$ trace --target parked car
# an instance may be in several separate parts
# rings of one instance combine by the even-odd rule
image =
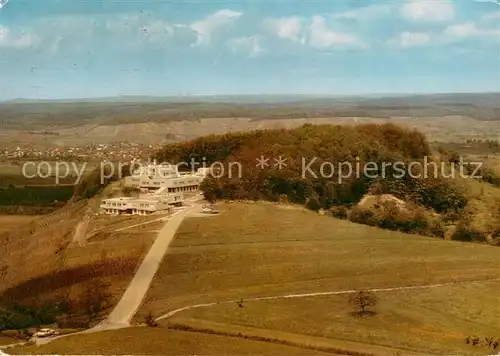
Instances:
[[[202,208],[202,212],[208,214],[218,214],[219,212],[212,206],[203,205]]]
[[[57,334],[59,333],[52,329],[50,329],[44,328],[46,329],[41,329],[34,334],[33,336],[37,338],[43,338],[53,336],[59,335]]]

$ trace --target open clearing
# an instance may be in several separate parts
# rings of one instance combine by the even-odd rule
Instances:
[[[34,346],[8,350],[12,354],[56,354],[115,355],[119,354],[138,355],[215,355],[299,355],[327,355],[326,353],[257,341],[226,337],[215,335],[200,334],[174,330],[139,328],[131,328],[119,330],[109,331],[93,334],[71,336],[40,347]]]
[[[156,354],[160,351],[175,354],[267,354],[308,354],[316,347],[335,355],[334,350],[347,350],[380,355],[409,354],[489,354],[483,346],[474,348],[465,344],[465,338],[470,335],[500,337],[500,301],[496,292],[500,286],[499,281],[487,280],[498,277],[500,258],[497,248],[486,245],[463,243],[381,230],[332,218],[301,209],[281,209],[281,205],[269,203],[220,203],[221,214],[203,218],[192,217],[185,220],[171,245],[149,290],[145,301],[135,319],[142,324],[148,311],[159,317],[175,309],[197,304],[244,299],[243,307],[229,303],[183,311],[170,318],[160,321],[160,328],[134,328],[68,337],[37,348],[33,347],[15,351],[27,353],[74,353],[80,350],[75,345],[86,345],[80,352],[104,354]],[[351,316],[346,295],[335,295],[253,301],[245,299],[296,293],[316,293],[360,289],[417,286],[461,281],[458,285],[403,291],[380,292],[376,316],[361,318]],[[279,343],[297,341],[301,347],[278,351]],[[274,340],[266,343],[254,340],[265,337]],[[215,350],[211,345],[220,345]]]
[[[40,217],[15,229],[9,230],[1,242],[0,247],[14,252],[0,257],[0,265],[7,265],[7,273],[0,285],[0,296],[7,298],[25,298],[30,301],[50,300],[65,292],[76,298],[89,278],[95,279],[99,278],[109,285],[109,292],[112,297],[109,301],[109,307],[113,306],[123,293],[136,270],[158,233],[154,224],[132,226],[149,221],[145,218],[128,219],[120,226],[131,226],[131,228],[117,232],[117,227],[110,216],[97,216],[85,233],[90,239],[85,238],[82,244],[71,243],[75,227],[87,213],[86,204],[81,204],[76,207],[67,207],[56,213]],[[11,215],[4,219],[13,219]]]
[[[352,341],[373,345],[395,347],[403,352],[412,351],[436,354],[488,354],[487,348],[467,346],[464,339],[471,335],[496,337],[500,335],[500,299],[496,293],[500,288],[500,281],[476,282],[448,287],[377,293],[380,301],[376,308],[377,314],[372,317],[353,317],[345,295],[322,296],[293,299],[254,301],[244,302],[244,308],[239,308],[235,303],[190,310],[172,317],[168,322],[182,325],[201,326],[208,323],[207,327],[214,327],[229,330],[242,326],[267,330],[267,335],[273,335],[280,331],[316,337],[324,337],[342,341]]]
[[[220,205],[221,214],[210,218],[189,218],[182,225],[150,289],[145,304],[136,319],[142,322],[147,311],[159,316],[171,310],[195,304],[295,293],[325,292],[339,290],[379,288],[491,279],[498,276],[500,257],[497,248],[485,245],[462,243],[381,230],[323,216],[300,209],[279,209],[273,204],[232,203]],[[236,325],[276,330],[427,352],[459,350],[467,353],[464,338],[477,332],[494,334],[485,336],[500,336],[498,308],[499,300],[493,292],[498,289],[498,282],[487,281],[427,290],[390,292],[381,294],[380,313],[364,326],[347,314],[345,296],[330,296],[251,302],[239,309],[235,303],[181,312],[169,321],[183,324],[184,319],[210,321],[226,325],[229,330]],[[339,332],[343,324],[350,325],[350,331]],[[453,327],[453,322],[464,318]]]
[[[484,245],[460,243],[382,230],[335,219],[304,210],[276,209],[277,205],[269,204],[234,203],[220,206],[222,214],[208,218],[188,218],[180,228],[153,282],[139,317],[140,321],[149,310],[159,316],[171,310],[189,305],[244,298],[285,294],[406,286],[492,278],[497,276],[500,263],[500,256],[496,248]]]
[[[0,233],[5,232],[11,231],[20,227],[21,227],[37,218],[37,216],[29,215],[0,215]]]

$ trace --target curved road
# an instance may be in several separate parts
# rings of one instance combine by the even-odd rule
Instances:
[[[159,267],[164,256],[178,229],[185,217],[200,209],[200,205],[194,204],[186,209],[179,211],[168,217],[167,222],[160,231],[154,243],[150,249],[119,302],[105,321],[94,328],[90,329],[84,332],[93,332],[119,328],[130,326],[130,322],[141,304]]]
[[[40,345],[45,344],[58,339],[72,335],[98,332],[129,327],[132,319],[143,300],[167,250],[184,218],[201,210],[201,206],[195,202],[204,199],[198,196],[187,200],[194,204],[169,216],[166,223],[160,231],[156,239],[120,300],[106,320],[94,327],[81,332],[44,339],[35,339],[36,343]]]
[[[432,289],[436,288],[476,282],[491,281],[500,280],[500,278],[489,278],[487,279],[460,281],[436,284],[397,287],[381,288],[375,288],[363,290],[376,293],[379,292],[385,292],[418,289]],[[242,300],[245,301],[259,301],[266,300],[287,299],[302,298],[320,296],[352,294],[357,292],[357,290],[342,290],[340,291],[319,292],[279,295],[271,296],[255,297]],[[186,310],[206,307],[210,307],[222,304],[232,303],[236,303],[242,299],[230,300],[208,303],[192,305],[173,310],[155,319],[158,321],[172,317],[174,315]]]
[[[45,344],[60,338],[76,334],[93,333],[108,330],[118,329],[130,327],[131,320],[142,303],[145,296],[167,250],[184,218],[194,213],[201,212],[201,205],[195,203],[203,198],[201,197],[195,197],[188,200],[194,204],[171,215],[164,226],[160,231],[155,241],[140,266],[119,302],[105,321],[93,328],[77,333],[44,339],[36,339],[37,344]],[[298,298],[319,296],[326,295],[349,294],[357,292],[354,290],[337,291],[293,294],[257,297],[245,299],[245,301],[252,301],[278,299]],[[489,280],[496,280],[500,278],[492,278],[488,279],[451,282],[447,283],[387,288],[379,288],[369,289],[367,291],[380,292],[429,288],[438,288],[458,284]],[[196,308],[209,307],[220,304],[231,303],[235,303],[236,299],[223,301],[193,305],[173,310],[166,314],[155,319],[160,320],[168,318],[182,311]]]

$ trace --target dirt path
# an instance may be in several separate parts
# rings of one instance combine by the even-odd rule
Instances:
[[[86,240],[89,224],[91,219],[90,215],[86,214],[81,221],[77,224],[73,237],[72,241],[77,244],[80,245],[84,245],[87,239]]]
[[[139,302],[132,300],[125,306],[123,311],[118,310],[120,314],[115,314],[119,321],[123,321],[122,317],[127,318],[127,322],[109,323],[110,318],[105,322],[91,329],[72,334],[45,339],[37,339],[36,343],[40,345],[65,337],[79,334],[92,333],[108,330],[113,330],[131,327],[130,321],[142,301],[143,295]],[[469,283],[500,280],[500,278],[490,278],[484,279],[460,281],[436,284],[395,287],[366,289],[375,293],[397,291],[419,289],[431,289]],[[272,296],[257,297],[244,299],[244,302],[265,300],[288,299],[320,296],[351,294],[356,292],[356,290],[344,290],[340,291],[320,292],[278,295]],[[157,318],[156,321],[167,319],[183,311],[199,308],[216,306],[221,304],[236,303],[242,299],[238,299],[192,305],[173,310]],[[190,213],[184,211],[186,215]],[[149,288],[149,283],[145,291]]]
[[[155,241],[119,302],[105,321],[91,330],[95,331],[99,331],[129,326],[131,321],[137,310],[140,306],[159,267],[164,256],[178,229],[185,217],[193,213],[201,207],[196,204],[175,213],[169,217],[166,224],[160,231]]]
[[[48,343],[61,338],[79,334],[92,333],[108,330],[113,330],[131,327],[130,322],[131,319],[140,305],[145,294],[139,296],[135,293],[131,294],[136,298],[126,299],[122,298],[119,304],[111,314],[107,321],[91,329],[76,333],[45,339],[37,339],[36,342],[39,345]],[[446,283],[423,285],[366,289],[375,293],[397,291],[419,289],[431,289],[469,283],[500,280],[500,278],[483,279],[451,282]],[[281,295],[258,297],[244,299],[244,302],[254,301],[284,299],[302,298],[319,296],[336,295],[351,294],[356,292],[356,290],[343,290],[339,291],[305,293],[289,294]],[[199,308],[216,306],[221,304],[236,303],[242,299],[238,299],[192,305],[173,310],[157,318],[156,321],[167,319],[183,311]],[[152,277],[147,286],[141,285],[142,289],[146,293],[152,279]],[[185,210],[179,218],[183,218],[190,213]],[[122,301],[124,301],[123,307],[115,313]],[[125,296],[132,285],[133,281],[123,296]],[[109,322],[116,320],[119,322]],[[110,319],[114,313],[113,319]]]
[[[500,278],[493,278],[489,279],[485,279],[464,281],[450,282],[446,283],[425,285],[409,286],[386,288],[379,288],[367,289],[367,290],[375,293],[380,292],[385,292],[418,289],[431,289],[436,288],[476,282],[500,280]],[[341,291],[320,292],[310,293],[288,294],[284,295],[268,296],[244,299],[244,302],[253,301],[300,298],[320,296],[336,295],[351,294],[356,292],[356,290],[343,290]],[[210,307],[222,304],[233,303],[237,303],[240,299],[236,300],[231,300],[216,302],[192,305],[173,310],[155,319],[158,321],[166,319],[174,315],[187,310],[206,307]]]
[[[162,221],[168,221],[168,218],[171,216],[163,216],[163,217],[153,220],[137,224],[120,228],[115,230],[115,232],[119,232],[134,228],[151,224]]]

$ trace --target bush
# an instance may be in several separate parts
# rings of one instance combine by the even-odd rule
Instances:
[[[333,217],[335,217],[341,219],[346,219],[348,218],[349,210],[344,206],[334,206],[329,209]]]
[[[156,322],[154,317],[152,313],[151,312],[147,314],[145,318],[145,322],[148,327],[157,327],[158,325],[158,323]]]
[[[439,221],[430,219],[422,208],[412,206],[408,205],[408,211],[403,211],[394,204],[390,202],[384,202],[381,206],[366,208],[357,206],[351,209],[348,214],[348,219],[353,222],[378,227],[385,229],[432,236],[444,237],[444,230]]]
[[[56,321],[58,328],[63,329],[88,329],[90,325],[88,318],[86,316],[76,315],[66,315],[62,316],[59,316]]]
[[[305,206],[309,209],[315,211],[317,211],[322,208],[322,206],[319,200],[319,197],[315,196],[312,196],[306,200]]]
[[[485,233],[478,231],[469,226],[468,223],[461,221],[457,226],[455,231],[452,236],[452,240],[467,242],[486,242],[487,238]]]

